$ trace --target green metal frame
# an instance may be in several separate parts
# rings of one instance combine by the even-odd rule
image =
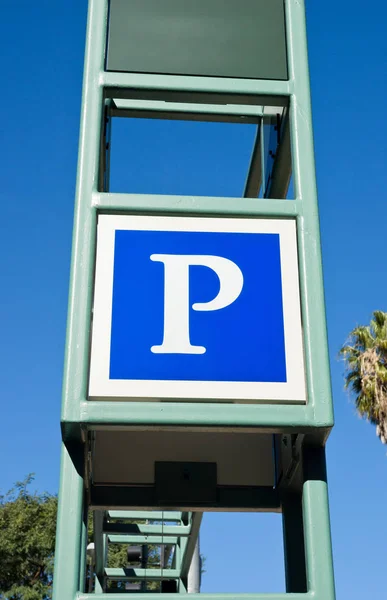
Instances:
[[[105,592],[108,580],[129,581],[133,580],[152,581],[161,581],[167,579],[173,579],[178,580],[179,588],[187,586],[187,577],[202,519],[202,513],[187,513],[176,511],[94,511],[95,578],[95,585]],[[106,564],[108,543],[143,545],[163,545],[176,547],[172,567],[164,568],[161,564],[159,568],[150,567],[143,568],[133,567],[125,569],[119,568],[108,568]],[[151,520],[153,524],[134,524],[133,520],[140,521]],[[174,521],[174,525],[167,525],[168,521]]]
[[[109,426],[141,425],[152,426],[250,428],[267,433],[302,433],[312,443],[322,447],[333,424],[333,417],[327,344],[312,129],[304,4],[302,0],[285,0],[289,75],[289,81],[273,81],[115,73],[104,71],[108,0],[89,0],[76,199],[62,411],[63,440],[54,588],[54,600],[90,599],[103,600],[103,593],[87,594],[82,590],[85,568],[86,523],[84,481],[84,443],[87,430]],[[273,217],[296,219],[297,225],[300,281],[308,398],[307,405],[233,404],[197,404],[190,402],[93,402],[87,400],[97,214],[117,212],[133,213]],[[224,104],[232,104],[232,115],[259,116],[262,104],[289,104],[290,124],[290,142],[293,159],[294,200],[239,198],[212,198],[108,193],[101,183],[101,160],[105,107],[111,97],[135,101],[137,111],[150,106],[145,103],[169,100],[169,106],[193,102],[202,106],[203,114],[224,114]],[[326,480],[322,476],[305,480],[302,485],[303,536],[306,560],[307,592],[242,595],[245,599],[300,600],[313,597],[318,600],[333,600],[334,593]],[[285,541],[293,515],[300,513],[300,507],[284,506]],[[201,595],[202,600],[226,600],[229,595]],[[296,574],[287,581],[298,580]]]
[[[80,136],[73,247],[62,415],[64,438],[69,439],[79,433],[79,423],[91,427],[101,424],[117,424],[134,423],[159,425],[256,426],[271,430],[320,428],[328,431],[333,426],[333,417],[328,359],[313,147],[304,11],[303,3],[296,0],[286,0],[286,14],[290,81],[258,81],[192,77],[178,77],[104,72],[104,64],[108,0],[90,0],[86,51],[82,116]],[[304,406],[242,405],[224,404],[219,412],[216,404],[198,405],[193,403],[95,402],[87,401],[91,312],[92,304],[97,214],[117,211],[149,213],[196,214],[294,218],[297,222],[302,312],[309,402]],[[147,98],[164,97],[172,94],[175,100],[191,98],[196,102],[217,102],[222,110],[222,102],[232,101],[234,108],[245,105],[261,107],[263,98],[268,102],[279,102],[273,96],[283,96],[283,104],[290,100],[291,139],[295,200],[259,200],[248,198],[217,198],[106,193],[99,190],[100,148],[105,97]]]

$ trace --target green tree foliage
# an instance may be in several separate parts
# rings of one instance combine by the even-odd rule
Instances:
[[[57,502],[57,496],[46,494],[29,493],[28,487],[34,478],[30,474],[24,481],[16,483],[14,488],[4,495],[0,495],[0,598],[6,600],[43,600],[51,598],[55,537]]]
[[[0,600],[49,600],[52,596],[57,504],[56,495],[32,493],[28,489],[34,478],[30,474],[24,481],[16,483],[13,489],[4,495],[0,495]],[[149,544],[146,562],[146,568],[162,567],[171,569],[172,559],[172,546],[167,544],[163,546]],[[109,544],[107,562],[107,566],[124,568],[143,565],[128,564],[127,544]],[[92,590],[94,581],[94,566],[88,562],[86,573],[86,589]],[[125,591],[125,582],[111,581],[109,587],[109,591]],[[160,582],[148,581],[144,589],[151,591],[160,591]],[[93,541],[93,519],[90,513],[88,528],[88,541]],[[139,524],[146,521],[134,520],[131,522]]]
[[[358,326],[350,333],[348,341],[342,348],[340,352],[346,362],[345,386],[353,393],[356,407],[359,414],[376,425],[376,432],[383,444],[387,444],[387,312],[374,311],[373,318],[368,326]]]
[[[57,499],[55,495],[31,493],[29,487],[33,480],[33,475],[29,475],[24,481],[16,483],[13,489],[0,497],[0,600],[49,600],[52,596],[57,504]],[[107,563],[109,567],[128,567],[127,546],[122,544],[110,544]],[[159,563],[159,547],[149,546],[148,568]],[[89,541],[93,540],[92,513],[89,517],[88,535]],[[88,565],[86,589],[89,585],[89,579],[93,572],[92,565]],[[112,587],[122,589],[124,584],[112,581]],[[156,589],[158,584],[153,581],[149,587]]]

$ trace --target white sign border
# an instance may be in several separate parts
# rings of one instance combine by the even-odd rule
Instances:
[[[173,400],[218,402],[303,403],[307,402],[300,299],[296,230],[296,224],[294,219],[192,217],[119,215],[98,215],[97,245],[89,388],[89,400],[119,400],[144,401]],[[115,230],[127,230],[250,233],[274,233],[280,235],[280,247],[287,382],[268,382],[137,380],[109,380],[109,374],[115,235]]]

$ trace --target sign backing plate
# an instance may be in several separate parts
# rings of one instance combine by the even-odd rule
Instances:
[[[89,400],[179,400],[209,402],[306,403],[306,391],[299,290],[299,279],[295,220],[255,218],[227,218],[109,215],[100,215],[98,225],[95,288],[89,390]],[[182,336],[182,316],[178,310],[186,300],[186,331]],[[180,280],[174,266],[175,257],[179,257]],[[188,340],[188,350],[180,346],[182,337]],[[238,269],[242,275],[242,283],[235,280]],[[167,303],[176,311],[167,316]],[[216,307],[216,300],[222,298],[224,306]]]

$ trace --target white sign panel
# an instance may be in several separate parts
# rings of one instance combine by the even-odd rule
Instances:
[[[251,402],[306,402],[305,378],[301,321],[295,220],[188,217],[170,217],[101,215],[98,228],[94,309],[89,390],[89,399],[167,399]]]

